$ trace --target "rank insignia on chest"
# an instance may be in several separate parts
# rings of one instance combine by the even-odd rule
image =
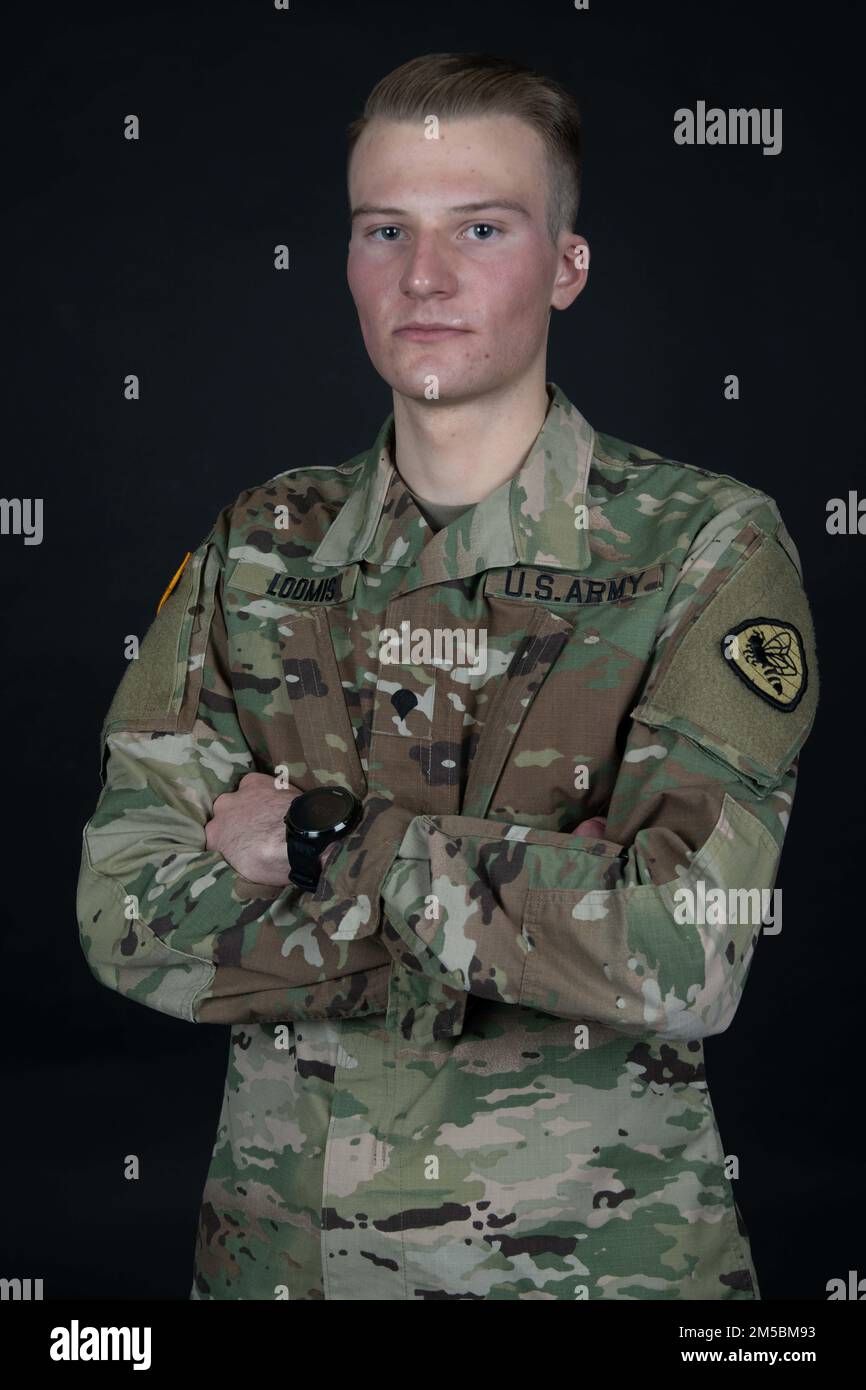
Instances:
[[[611,603],[622,603],[646,594],[656,592],[663,587],[664,565],[660,564],[642,569],[619,573],[602,578],[520,565],[489,572],[485,586],[485,594],[521,601],[570,605],[593,605]]]
[[[794,625],[782,619],[759,617],[746,620],[725,634],[721,642],[721,651],[731,668],[752,691],[780,710],[791,711],[797,706],[807,687],[808,675],[802,636]]]

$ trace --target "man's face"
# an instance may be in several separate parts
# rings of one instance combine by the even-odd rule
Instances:
[[[574,267],[574,250],[586,240],[565,231],[551,244],[546,227],[547,167],[542,140],[528,124],[509,115],[440,122],[438,139],[426,139],[424,124],[373,119],[359,139],[350,165],[349,192],[353,218],[347,272],[367,351],[376,369],[394,390],[410,398],[424,399],[429,377],[435,377],[440,400],[466,400],[518,381],[540,360],[545,361],[550,307],[566,308],[583,287],[588,271]],[[463,331],[423,335],[405,329],[412,322],[445,324]],[[517,204],[516,208],[495,206],[505,201]]]

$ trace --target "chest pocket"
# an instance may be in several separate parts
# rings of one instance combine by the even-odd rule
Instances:
[[[336,607],[351,601],[359,568],[357,564],[338,571],[316,571],[298,564],[279,572],[259,562],[240,560],[228,574],[223,589],[229,648],[230,675],[241,724],[258,762],[269,772],[285,765],[289,781],[307,790],[328,783],[342,785],[361,798],[365,792],[365,780],[357,752],[327,615]]]
[[[463,814],[524,821],[537,828],[554,830],[589,815],[606,804],[621,757],[625,723],[639,693],[664,600],[664,566],[659,564],[643,570],[614,574],[607,578],[522,566],[490,572],[485,582],[485,598],[497,631],[523,630],[545,661],[538,672],[526,660],[509,673],[516,677],[497,693],[482,737],[463,807]]]

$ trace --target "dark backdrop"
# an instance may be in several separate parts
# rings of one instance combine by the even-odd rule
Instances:
[[[287,13],[250,0],[38,7],[4,24],[13,69],[3,162],[7,345],[4,496],[44,498],[43,544],[0,535],[5,646],[2,726],[7,810],[3,849],[4,1129],[1,1275],[44,1278],[45,1296],[188,1297],[198,1204],[217,1124],[230,1031],[176,1021],[117,997],[92,979],[79,948],[73,905],[82,827],[98,797],[98,728],[124,668],[122,636],[145,631],[168,578],[236,493],[302,461],[341,461],[369,446],[391,398],[367,360],[346,282],[345,128],[376,79],[414,54],[484,47],[549,70],[576,93],[585,121],[586,171],[579,227],[593,250],[590,285],[567,314],[554,314],[549,373],[598,429],[768,490],[800,549],[817,627],[823,693],[816,728],[802,756],[799,790],[781,866],[784,931],[761,940],[741,1009],[728,1033],[707,1043],[708,1073],[725,1149],[741,1160],[735,1191],[749,1229],[764,1297],[826,1298],[825,1283],[863,1260],[860,869],[865,845],[858,770],[864,537],[826,534],[826,501],[863,483],[861,83],[852,4],[594,0],[588,13],[559,2],[293,3]],[[696,104],[783,108],[783,153],[765,157],[759,147],[677,147],[672,112]],[[142,400],[123,401],[125,373],[141,375]],[[291,271],[271,268],[276,242],[291,246]],[[141,1155],[141,1181],[124,1181],[121,1160]],[[121,138],[127,113],[141,116],[140,142]],[[740,375],[741,400],[723,400],[723,376]]]

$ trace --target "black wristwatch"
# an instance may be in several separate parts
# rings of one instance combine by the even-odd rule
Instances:
[[[301,793],[293,799],[284,818],[291,882],[310,892],[317,887],[321,873],[320,855],[329,844],[348,835],[361,818],[362,804],[350,791],[338,786],[328,786]]]

